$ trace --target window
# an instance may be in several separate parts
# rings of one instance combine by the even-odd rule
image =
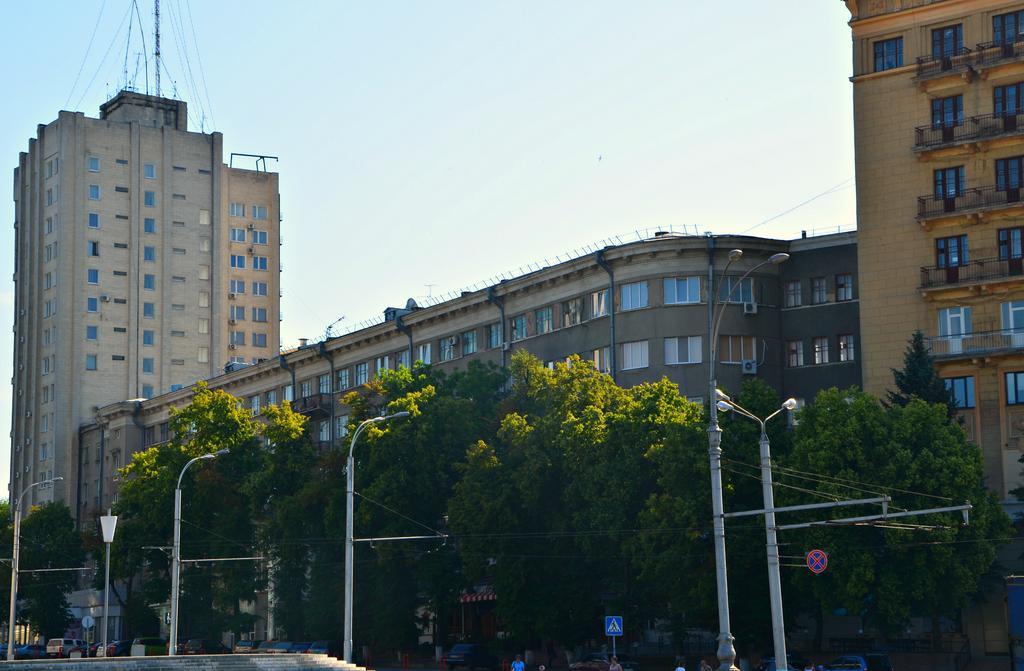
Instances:
[[[331,380],[330,375],[329,373],[323,374],[318,377],[318,390],[320,394],[328,394],[332,392],[331,385]]]
[[[246,311],[244,306],[231,305],[229,309],[229,319],[236,321],[242,321],[246,319]]]
[[[719,300],[723,302],[733,302],[750,303],[754,302],[753,295],[753,282],[752,278],[747,278],[743,280],[742,285],[739,284],[740,277],[723,277],[719,287]]]
[[[155,304],[151,302],[143,302],[143,318],[155,318]]]
[[[235,217],[245,217],[245,206],[243,203],[231,202],[229,208],[229,215]]]
[[[462,352],[463,356],[475,353],[477,351],[476,332],[475,330],[471,330],[462,333],[460,337],[462,346]]]
[[[142,373],[152,374],[154,371],[154,358],[142,358]]]
[[[548,307],[535,310],[535,328],[537,334],[542,334],[550,332],[553,330],[553,311],[551,307]]]
[[[48,179],[52,177],[58,173],[59,169],[59,158],[56,157],[46,161],[46,178]]]
[[[41,425],[40,432],[45,433],[49,432],[50,419],[49,415],[43,415],[41,419]]]
[[[100,161],[99,157],[91,156],[87,156],[87,167],[89,172],[100,172]]]
[[[244,331],[230,331],[230,344],[238,346],[244,346],[246,342],[245,333]]]
[[[143,251],[143,260],[146,262],[156,262],[156,254],[155,247],[151,246],[144,246]]]
[[[156,233],[156,226],[154,218],[144,218],[144,233],[151,234]]]
[[[246,260],[244,255],[230,255],[230,267],[237,269],[245,269],[246,265],[245,260]]]
[[[1024,83],[1016,83],[1011,85],[998,86],[994,87],[993,94],[993,107],[995,116],[999,117],[1014,116],[1020,113],[1024,107]]]
[[[647,307],[648,303],[647,288],[647,281],[629,283],[621,285],[620,302],[621,310],[632,310]]]
[[[180,390],[181,389],[183,385],[179,384],[172,384],[168,387],[170,392],[175,392]]]
[[[608,315],[608,289],[601,289],[590,294],[590,317],[595,318]]]
[[[87,297],[87,312],[95,313],[99,311],[99,302],[97,297]]]
[[[785,286],[785,307],[798,307],[802,305],[802,282],[799,280],[793,280],[787,282]]]
[[[260,414],[261,410],[261,398],[259,394],[249,396],[249,404],[251,412],[255,415]]]
[[[254,270],[262,271],[266,271],[268,268],[268,257],[264,256],[252,256],[252,266]]]
[[[527,320],[526,315],[520,315],[510,319],[510,337],[511,341],[515,341],[523,339],[527,337]]]
[[[439,361],[449,361],[455,358],[455,337],[444,337],[439,340]]]
[[[702,336],[685,336],[679,337],[665,338],[664,342],[665,348],[665,365],[686,364],[692,364],[701,363],[702,359]]]
[[[940,337],[951,337],[960,336],[972,333],[972,309],[969,307],[952,307],[938,310],[939,330]]]
[[[246,240],[246,233],[245,229],[241,228],[230,228],[230,241],[235,242],[239,242],[244,243]]]
[[[237,294],[244,294],[246,289],[246,284],[244,280],[239,280],[232,279],[230,282],[230,292]]]
[[[349,415],[340,415],[335,418],[335,433],[337,437],[342,438],[349,435]]]
[[[803,346],[803,341],[799,340],[787,341],[787,367],[799,367],[804,365]]]
[[[591,358],[595,367],[599,372],[606,373],[610,372],[610,347],[597,348],[591,352]]]
[[[155,331],[146,329],[142,331],[142,340],[144,346],[153,346],[155,341]]]
[[[268,215],[267,206],[255,205],[255,203],[252,207],[252,218],[256,220],[266,220]]]
[[[252,315],[252,321],[257,322],[267,322],[267,309],[260,307],[253,307],[251,311]]]
[[[873,44],[874,58],[874,71],[879,72],[900,67],[903,65],[903,41],[901,37],[878,41]]]
[[[210,296],[209,292],[201,291],[198,295],[198,307],[208,308],[210,305]]]
[[[257,230],[252,230],[251,241],[253,244],[264,245],[268,245],[268,235],[267,231]]]
[[[816,277],[811,279],[812,285],[812,304],[822,304],[827,302],[827,285],[825,277]]]
[[[390,370],[390,356],[386,355],[375,358],[375,369],[378,376],[379,376],[385,371]]]
[[[87,283],[92,284],[99,284],[99,273],[98,269],[87,269]],[[47,278],[49,279],[51,273],[47,273]],[[46,287],[49,288],[49,286]]]
[[[974,381],[972,376],[960,377],[943,379],[946,388],[951,394],[958,408],[965,409],[975,408]]]
[[[563,328],[573,326],[579,324],[582,318],[582,299],[578,298],[574,298],[561,303],[561,325]]]
[[[91,228],[96,229],[100,228],[100,218],[99,214],[91,211],[88,215],[88,227]]]
[[[813,339],[814,361],[815,364],[825,364],[829,362],[829,342],[827,337],[816,337]]]
[[[852,334],[841,334],[838,336],[839,354],[839,362],[849,362],[855,360],[855,354],[854,339]]]
[[[487,345],[489,349],[494,349],[502,346],[502,341],[501,324],[495,323],[496,324],[491,324],[486,327],[487,339]]]
[[[424,343],[417,346],[416,356],[416,360],[424,364],[431,364],[431,343]]]
[[[96,257],[100,256],[100,243],[97,241],[87,241],[87,250],[88,255],[92,257]]]
[[[155,207],[155,191],[144,191],[144,206],[150,208]]]
[[[1024,173],[1024,156],[1016,156],[1003,159],[999,159],[995,161],[996,173],[996,190],[1001,191],[1013,189],[1020,189],[1022,185],[1022,173]]]
[[[949,237],[936,239],[936,264],[938,268],[956,267],[968,264],[968,240],[967,235],[960,235]]]
[[[1013,405],[1024,404],[1024,372],[1012,372],[1006,374],[1007,400],[1007,405]]]
[[[355,365],[355,382],[356,386],[365,384],[368,380],[369,372],[369,364],[365,362]]]
[[[269,390],[266,394],[266,401],[267,405],[277,405],[277,390]]]
[[[252,282],[252,292],[254,296],[268,296],[268,287],[267,283],[263,282]]]
[[[664,278],[664,304],[694,304],[700,302],[700,278],[696,276],[691,277],[675,278]]]
[[[199,247],[200,251],[205,252],[209,252],[211,243],[210,239],[205,237],[200,239],[200,243]]]
[[[199,334],[209,334],[209,318],[198,318],[197,330]]]
[[[836,301],[848,301],[853,299],[853,285],[852,274],[840,274],[835,276],[836,288]]]
[[[1021,35],[1024,34],[1024,11],[1016,11],[1009,13],[993,16],[993,38],[994,42],[1001,45],[1006,44],[1012,44],[1020,40]]]
[[[1005,331],[1020,332],[1024,331],[1024,301],[1010,301],[1001,303],[1001,328]]]
[[[964,121],[963,104],[963,99],[962,95],[957,95],[944,98],[931,100],[931,120],[933,129],[951,128],[957,126],[963,125]]]
[[[622,360],[621,369],[626,370],[644,368],[648,367],[648,341],[627,342],[622,344],[621,349]]]
[[[719,336],[719,362],[738,364],[745,360],[749,360],[756,359],[756,342],[754,336]]]
[[[953,199],[962,195],[966,185],[965,174],[963,165],[947,168],[934,170],[933,174],[934,188],[934,195],[937,200]]]
[[[962,24],[956,24],[954,25],[946,26],[932,30],[932,57],[937,60],[944,60],[959,54],[963,51]]]
[[[88,199],[90,200],[97,201],[101,200],[101,191],[99,185],[88,185]]]
[[[346,368],[336,371],[337,379],[337,387],[339,391],[347,390],[350,386],[350,371],[347,367]]]
[[[396,366],[401,367],[410,368],[410,352],[408,349],[404,349],[396,353]]]
[[[155,275],[151,274],[144,274],[144,290],[155,290]]]
[[[322,421],[318,423],[318,440],[322,443],[330,441],[331,426],[329,421]]]
[[[98,341],[98,326],[90,325],[86,325],[86,339],[90,341]]]
[[[85,367],[87,371],[93,371],[97,370],[97,354],[86,354],[86,360]]]
[[[209,363],[209,347],[198,347],[197,352],[197,363]]]
[[[143,177],[146,179],[156,179],[156,169],[155,164],[148,163],[143,165]]]
[[[49,357],[44,357],[42,361],[41,371],[43,376],[50,374],[51,370],[51,361]]]

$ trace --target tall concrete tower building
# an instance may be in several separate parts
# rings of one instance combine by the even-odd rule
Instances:
[[[85,500],[101,510],[112,502],[104,491],[82,491],[78,476],[84,462],[99,457],[79,448],[77,427],[93,418],[99,406],[120,400],[146,398],[177,389],[222,371],[227,363],[253,363],[279,354],[279,199],[278,174],[225,166],[222,134],[188,132],[185,102],[124,91],[101,106],[99,119],[62,110],[55,121],[40,126],[14,172],[15,230],[16,234],[13,404],[10,491],[15,497],[29,484],[54,475],[65,478],[53,488],[34,490],[27,502],[63,500],[73,509]]]

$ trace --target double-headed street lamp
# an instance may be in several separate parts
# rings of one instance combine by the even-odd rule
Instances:
[[[408,417],[410,413],[406,411],[401,411],[389,415],[379,416],[365,420],[359,424],[352,436],[346,467],[347,482],[346,487],[346,524],[345,569],[344,622],[344,634],[343,653],[344,661],[351,663],[352,659],[353,635],[353,621],[354,545],[354,474],[355,466],[353,454],[357,439],[365,428],[373,424],[380,423],[393,419]]]
[[[718,331],[726,305],[745,280],[755,271],[768,264],[777,265],[788,260],[789,254],[777,253],[748,270],[730,289],[724,301],[719,301],[715,289],[715,277],[713,261],[713,238],[711,238],[711,260],[709,264],[707,285],[709,353],[709,425],[708,429],[712,498],[716,579],[720,628],[717,653],[720,664],[719,671],[734,671],[736,653],[730,623],[725,543],[723,489],[721,473],[721,430],[718,423],[716,399],[717,382],[716,369]],[[728,252],[728,261],[722,273],[724,279],[731,264],[743,257],[743,250],[733,249]]]
[[[723,392],[716,389],[717,408],[724,412],[733,411],[758,423],[760,427],[759,448],[766,535],[767,557],[772,623],[776,669],[788,669],[782,601],[779,549],[777,541],[771,464],[770,445],[766,430],[766,423],[785,410],[795,410],[799,404],[792,398],[787,399],[782,406],[763,419],[759,418],[739,405]]]
[[[9,611],[9,637],[7,653],[7,661],[14,661],[15,645],[15,626],[17,591],[19,564],[21,503],[22,499],[29,491],[38,486],[51,485],[55,482],[62,481],[63,477],[58,476],[33,483],[26,487],[14,501],[12,511],[14,526],[10,604]]]
[[[183,467],[178,478],[174,502],[173,543],[172,554],[171,618],[170,625],[168,655],[172,656],[176,655],[177,644],[178,608],[180,585],[180,535],[181,513],[181,483],[187,469],[197,461],[213,459],[226,454],[230,451],[226,448],[213,453],[205,454],[191,459]]]

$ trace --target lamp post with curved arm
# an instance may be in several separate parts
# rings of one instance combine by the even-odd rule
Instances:
[[[171,616],[169,636],[168,655],[172,656],[176,655],[177,647],[178,613],[180,585],[180,566],[181,562],[180,549],[181,501],[182,494],[181,487],[182,480],[189,467],[196,461],[209,460],[226,454],[230,451],[226,448],[213,453],[206,454],[193,458],[186,463],[180,472],[175,491],[174,508],[173,536],[171,586]]]
[[[374,417],[361,422],[353,433],[346,465],[346,524],[345,569],[344,622],[344,632],[343,657],[345,662],[351,663],[352,659],[353,635],[353,621],[354,549],[354,518],[353,514],[354,504],[354,449],[359,436],[370,425],[394,419],[408,417],[410,413],[406,411],[402,411],[388,415]]]
[[[794,398],[787,399],[782,406],[763,419],[759,418],[736,403],[720,390],[715,390],[718,399],[715,405],[724,412],[733,411],[758,423],[760,427],[759,447],[760,451],[760,463],[766,532],[767,559],[774,647],[776,669],[788,669],[782,601],[779,550],[776,532],[770,449],[770,445],[766,430],[766,423],[785,410],[794,410],[798,404]]]
[[[29,491],[38,486],[44,486],[58,481],[62,481],[63,477],[59,476],[33,483],[27,486],[14,501],[12,511],[14,527],[13,532],[13,543],[11,588],[8,625],[9,629],[7,656],[7,661],[14,661],[16,609],[20,546],[20,531],[21,503],[23,498]]]
[[[709,265],[708,290],[709,368],[709,423],[708,432],[711,479],[716,577],[720,630],[717,653],[720,671],[734,671],[736,653],[730,623],[724,521],[724,507],[721,468],[721,430],[718,422],[716,401],[717,379],[716,373],[718,332],[726,306],[733,294],[752,273],[767,264],[778,265],[788,260],[789,254],[777,253],[748,270],[730,289],[724,301],[719,301],[715,289],[713,265]],[[743,256],[743,250],[733,249],[728,252],[728,261],[721,276],[725,278],[729,267]]]

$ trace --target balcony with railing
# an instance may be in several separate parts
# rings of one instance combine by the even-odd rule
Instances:
[[[1015,278],[1024,278],[1024,259],[1020,258],[1002,259],[995,257],[974,260],[962,265],[941,267],[937,266],[922,267],[920,289],[925,290],[933,290],[956,286],[983,283],[992,283]]]
[[[993,67],[1017,61],[1024,61],[1024,39],[1019,38],[1012,42],[989,42],[977,44],[974,49],[963,47],[953,52],[939,56],[923,56],[916,59],[917,71],[914,79],[919,82],[955,74],[966,73],[969,78],[975,73],[982,72]]]
[[[325,417],[330,415],[333,401],[333,395],[324,393],[299,398],[292,402],[292,411],[312,417]]]
[[[978,44],[975,49],[974,63],[981,70],[997,65],[1024,59],[1024,40],[1018,39],[1012,42],[990,42]]]
[[[950,336],[934,336],[925,338],[926,345],[933,356],[940,359],[945,358],[972,358],[978,356],[990,356],[1020,353],[1024,352],[1024,329],[1010,329],[1008,330],[992,331]]]
[[[1023,187],[999,188],[994,185],[965,188],[955,195],[942,196],[934,194],[918,197],[918,220],[923,220],[946,217],[953,215],[1013,208],[1024,208],[1022,200]]]
[[[971,68],[975,61],[975,54],[970,48],[962,47],[957,50],[941,56],[921,56],[916,59],[917,66],[915,79],[921,81],[963,72]]]
[[[914,149],[919,152],[1016,135],[1024,135],[1024,109],[1015,113],[1004,113],[973,116],[965,119],[957,125],[941,125],[933,124],[916,127]]]

